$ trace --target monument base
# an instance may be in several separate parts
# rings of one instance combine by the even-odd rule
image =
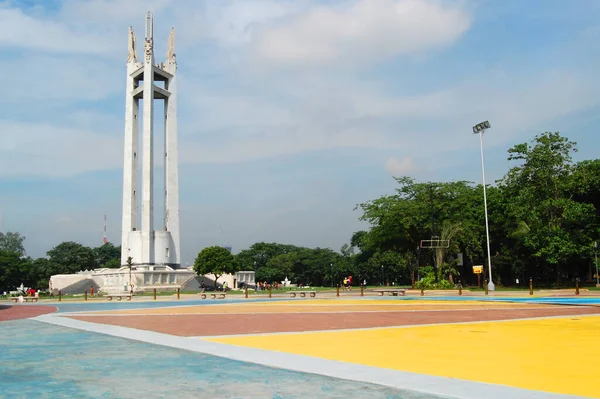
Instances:
[[[180,289],[197,276],[192,268],[185,268],[175,269],[167,265],[157,265],[143,264],[132,266],[131,270],[126,266],[116,269],[107,268],[82,271],[76,274],[64,275],[55,275],[51,277],[50,282],[51,290],[56,291],[60,290],[63,294],[80,293],[88,289],[93,285],[98,292],[109,293],[138,292],[146,292],[156,290],[161,292]]]

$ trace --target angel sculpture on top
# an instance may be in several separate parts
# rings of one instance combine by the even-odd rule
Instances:
[[[171,63],[176,64],[175,43],[175,32],[174,28],[172,28],[169,36],[168,45],[168,49],[166,55],[166,61]]]
[[[129,29],[128,42],[128,55],[127,62],[133,62],[137,61],[137,55],[135,43],[135,35],[132,27],[130,25]]]

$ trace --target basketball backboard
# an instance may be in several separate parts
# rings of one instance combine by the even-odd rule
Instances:
[[[427,240],[421,240],[420,243],[420,248],[428,248],[432,249],[439,248],[449,248],[449,240],[434,239],[431,239]]]

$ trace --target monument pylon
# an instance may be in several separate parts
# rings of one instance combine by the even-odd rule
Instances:
[[[143,59],[138,61],[134,29],[129,27],[126,89],[123,185],[122,242],[121,264],[126,266],[129,256],[137,268],[160,266],[181,267],[178,168],[177,105],[175,39],[174,27],[170,33],[165,62],[155,65],[153,34],[153,15],[149,11],[146,15]],[[153,137],[154,108],[155,100],[163,100],[164,110],[164,188],[164,214],[161,229],[154,230],[154,148]],[[142,125],[141,162],[139,155],[140,100],[142,104]],[[139,211],[140,205],[139,174],[141,164],[141,216]]]

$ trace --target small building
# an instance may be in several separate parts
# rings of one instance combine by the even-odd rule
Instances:
[[[220,276],[217,280],[217,286],[222,287],[223,283],[227,282],[228,287],[232,289],[244,288],[246,286],[251,287],[255,286],[255,271],[240,271],[233,274],[224,274]],[[208,274],[197,278],[201,281],[204,280],[207,286],[213,286],[215,279],[215,275],[211,274]]]

